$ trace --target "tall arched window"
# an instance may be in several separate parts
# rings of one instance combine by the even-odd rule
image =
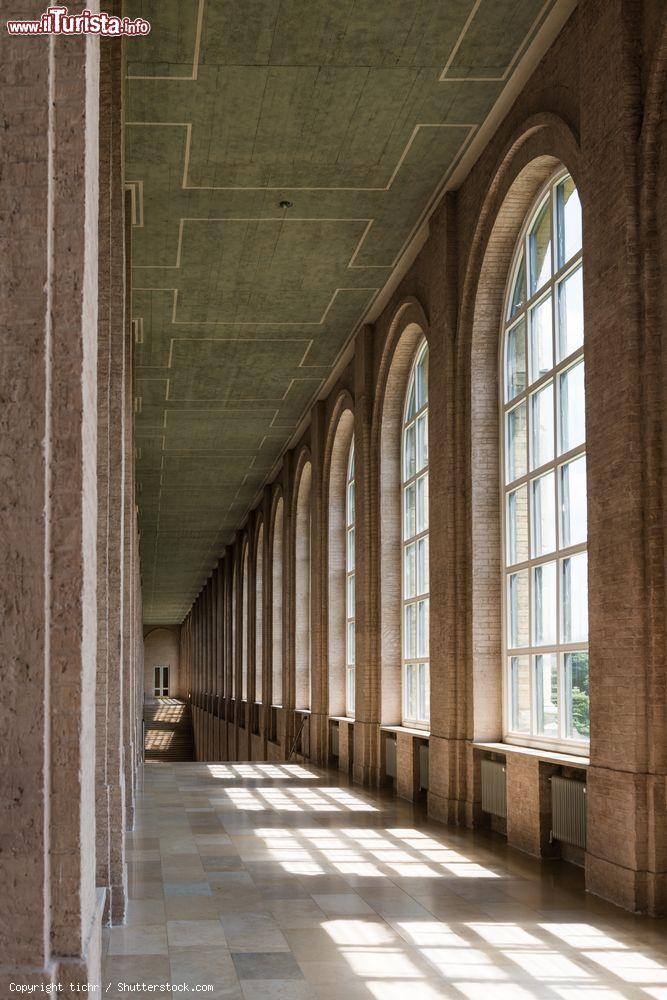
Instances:
[[[238,640],[237,612],[238,600],[238,566],[235,561],[233,570],[231,602],[231,645],[232,649],[231,664],[231,679],[232,699],[238,698],[237,672]]]
[[[504,541],[505,733],[508,739],[530,744],[585,744],[589,737],[586,462],[585,449],[584,344],[581,207],[573,178],[561,172],[552,179],[528,218],[516,252],[504,315],[501,362],[503,534]]]
[[[243,701],[247,701],[248,695],[248,600],[249,574],[248,542],[244,546],[244,551],[242,565],[242,604],[241,615],[242,619],[241,632],[241,697]]]
[[[262,703],[263,699],[262,691],[263,669],[263,553],[264,527],[261,523],[257,536],[257,545],[255,563],[255,678],[254,699],[256,703]]]
[[[311,658],[310,654],[311,634],[311,484],[312,474],[310,462],[305,462],[300,477],[298,486],[295,525],[295,708],[300,709],[311,709]]]
[[[355,717],[355,602],[355,463],[353,438],[350,448],[347,472],[346,491],[346,636],[345,640],[346,658],[346,715],[349,719]]]
[[[402,622],[403,668],[403,721],[405,725],[427,728],[430,720],[429,635],[429,567],[428,450],[428,347],[425,340],[418,350],[409,380],[404,412],[402,442],[402,572],[403,616]]]
[[[272,632],[271,648],[272,652],[271,682],[272,686],[271,702],[273,706],[282,706],[283,691],[282,686],[283,664],[282,642],[283,632],[283,501],[281,497],[277,503],[275,512],[273,530],[271,569],[272,591],[272,606],[271,610]]]

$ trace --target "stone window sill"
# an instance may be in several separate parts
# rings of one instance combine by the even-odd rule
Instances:
[[[354,724],[355,720],[353,718],[344,716],[329,716],[330,720],[350,725]]]
[[[516,754],[533,757],[545,762],[559,764],[584,769],[588,768],[590,761],[588,757],[565,753],[558,751],[553,751],[505,743],[472,741],[473,748],[505,754]]]
[[[381,725],[380,727],[381,731],[387,732],[402,733],[412,735],[427,740],[430,738],[430,731],[397,725]]]

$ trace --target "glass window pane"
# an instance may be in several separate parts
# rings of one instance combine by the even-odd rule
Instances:
[[[404,658],[409,659],[416,656],[417,636],[417,611],[416,604],[412,603],[404,606]]]
[[[428,487],[429,481],[428,472],[418,480],[416,484],[417,490],[417,503],[416,526],[417,533],[424,531],[428,528],[429,520],[429,508],[428,504],[429,500]]]
[[[537,557],[556,550],[556,511],[555,478],[553,471],[532,482],[532,556]]]
[[[586,459],[583,455],[562,466],[560,470],[561,533],[561,547],[567,547],[572,545],[585,543],[587,536],[587,494],[586,471]]]
[[[414,424],[405,429],[404,435],[404,481],[415,475],[415,428]]]
[[[429,592],[429,542],[428,537],[423,537],[417,543],[417,594],[423,594]]]
[[[510,401],[526,389],[526,351],[525,320],[523,316],[516,325],[506,332],[506,401]]]
[[[416,543],[411,543],[404,548],[404,598],[408,599],[414,597],[416,592]]]
[[[554,456],[554,425],[553,402],[553,383],[549,382],[542,388],[531,396],[531,469],[535,469],[552,460]]]
[[[353,480],[348,486],[347,497],[347,520],[348,524],[353,524],[355,520],[355,484]]]
[[[569,369],[560,376],[560,453],[564,453],[584,443],[585,439],[585,405],[584,382],[584,365],[582,361]]]
[[[354,618],[355,614],[355,575],[353,574],[347,577],[347,618]]]
[[[414,374],[410,380],[406,410],[406,422],[410,420],[414,417],[416,410],[416,390]]]
[[[512,291],[510,298],[509,319],[511,319],[522,307],[525,301],[526,280],[525,271],[525,260],[523,251],[522,249]]]
[[[355,663],[355,641],[356,635],[354,622],[349,622],[347,625],[347,662],[351,665]]]
[[[536,655],[534,659],[535,667],[535,674],[536,706],[537,710],[536,729],[538,734],[553,737],[558,737],[558,656],[554,653]]]
[[[533,567],[533,642],[535,646],[552,645],[556,643],[557,627],[556,562],[551,562]]]
[[[429,601],[427,599],[418,602],[417,609],[417,656],[422,657],[428,657],[429,653]]]
[[[563,643],[585,642],[588,640],[588,606],[587,583],[587,552],[581,552],[562,560],[561,598],[562,638]]]
[[[564,654],[564,669],[565,733],[567,739],[589,740],[590,736],[589,697],[589,662],[588,651],[577,651]]]
[[[429,663],[420,663],[418,666],[418,718],[420,722],[428,722],[430,719],[430,688]]]
[[[581,206],[577,190],[571,177],[567,177],[558,186],[556,190],[556,202],[558,233],[558,267],[562,266],[582,248],[582,231]]]
[[[417,714],[417,668],[415,664],[407,664],[405,670],[405,706],[406,718],[410,720],[416,720]]]
[[[347,685],[346,708],[347,717],[354,717],[355,701],[355,673],[353,668],[347,670]]]
[[[355,557],[355,528],[351,527],[347,533],[347,564],[350,568],[354,565]]]
[[[506,481],[510,483],[524,475],[527,471],[526,460],[527,443],[526,428],[526,405],[525,400],[506,414]]]
[[[528,531],[527,486],[523,485],[507,495],[507,560],[509,566],[524,561],[528,558]]]
[[[410,539],[415,533],[415,497],[416,487],[413,482],[404,489],[404,539]]]
[[[425,348],[420,358],[416,368],[416,382],[417,392],[416,401],[417,409],[421,409],[428,401],[428,369],[429,355],[428,348]]]
[[[530,733],[530,708],[531,700],[530,691],[529,656],[516,656],[510,658],[510,721],[511,729],[515,732]]]
[[[578,268],[562,281],[558,287],[558,293],[559,359],[564,359],[583,346],[584,338],[583,293],[582,267]]]
[[[530,343],[531,365],[531,383],[553,369],[553,323],[551,294],[530,310]]]
[[[509,576],[508,585],[508,635],[510,648],[520,648],[528,646],[529,632],[528,570],[523,570]]]
[[[551,202],[548,198],[538,212],[528,236],[528,243],[530,267],[530,292],[531,296],[544,285],[551,275]]]
[[[416,471],[419,472],[427,466],[428,462],[428,415],[425,413],[417,419],[417,460]]]

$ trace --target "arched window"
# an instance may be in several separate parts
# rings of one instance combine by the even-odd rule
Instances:
[[[425,340],[418,350],[410,376],[404,412],[402,440],[402,572],[403,720],[405,725],[427,728],[430,720],[429,635],[429,562],[428,455],[428,347]]]
[[[301,472],[298,486],[295,527],[295,709],[311,709],[311,658],[310,653],[311,629],[311,463],[306,461]]]
[[[248,547],[248,542],[244,546],[244,551],[242,565],[242,601],[241,616],[242,620],[241,631],[241,697],[243,701],[247,701],[248,695],[248,595],[249,579],[248,574],[249,570]]]
[[[350,447],[347,472],[346,491],[346,636],[345,640],[346,658],[346,685],[345,689],[346,707],[346,717],[355,718],[355,564],[355,473],[354,438]]]
[[[231,644],[232,648],[231,663],[231,679],[232,699],[238,698],[237,672],[238,640],[237,614],[238,598],[238,566],[235,561],[233,570],[231,602]]]
[[[283,625],[283,501],[280,497],[276,506],[273,529],[271,577],[272,581],[272,637],[271,641],[272,659],[271,679],[272,683],[271,704],[281,708],[283,695],[282,685],[283,663],[282,647]]]
[[[501,361],[502,459],[504,586],[505,733],[508,739],[530,744],[585,743],[589,737],[586,462],[585,449],[584,344],[581,207],[573,178],[561,172],[553,178],[530,214],[517,247],[504,314]]]
[[[257,544],[255,564],[255,678],[254,699],[256,703],[262,703],[263,699],[262,693],[263,665],[263,557],[264,527],[261,523],[257,536]]]

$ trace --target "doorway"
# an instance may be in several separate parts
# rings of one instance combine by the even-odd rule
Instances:
[[[169,666],[163,665],[154,667],[154,694],[156,697],[163,696],[169,696]]]

